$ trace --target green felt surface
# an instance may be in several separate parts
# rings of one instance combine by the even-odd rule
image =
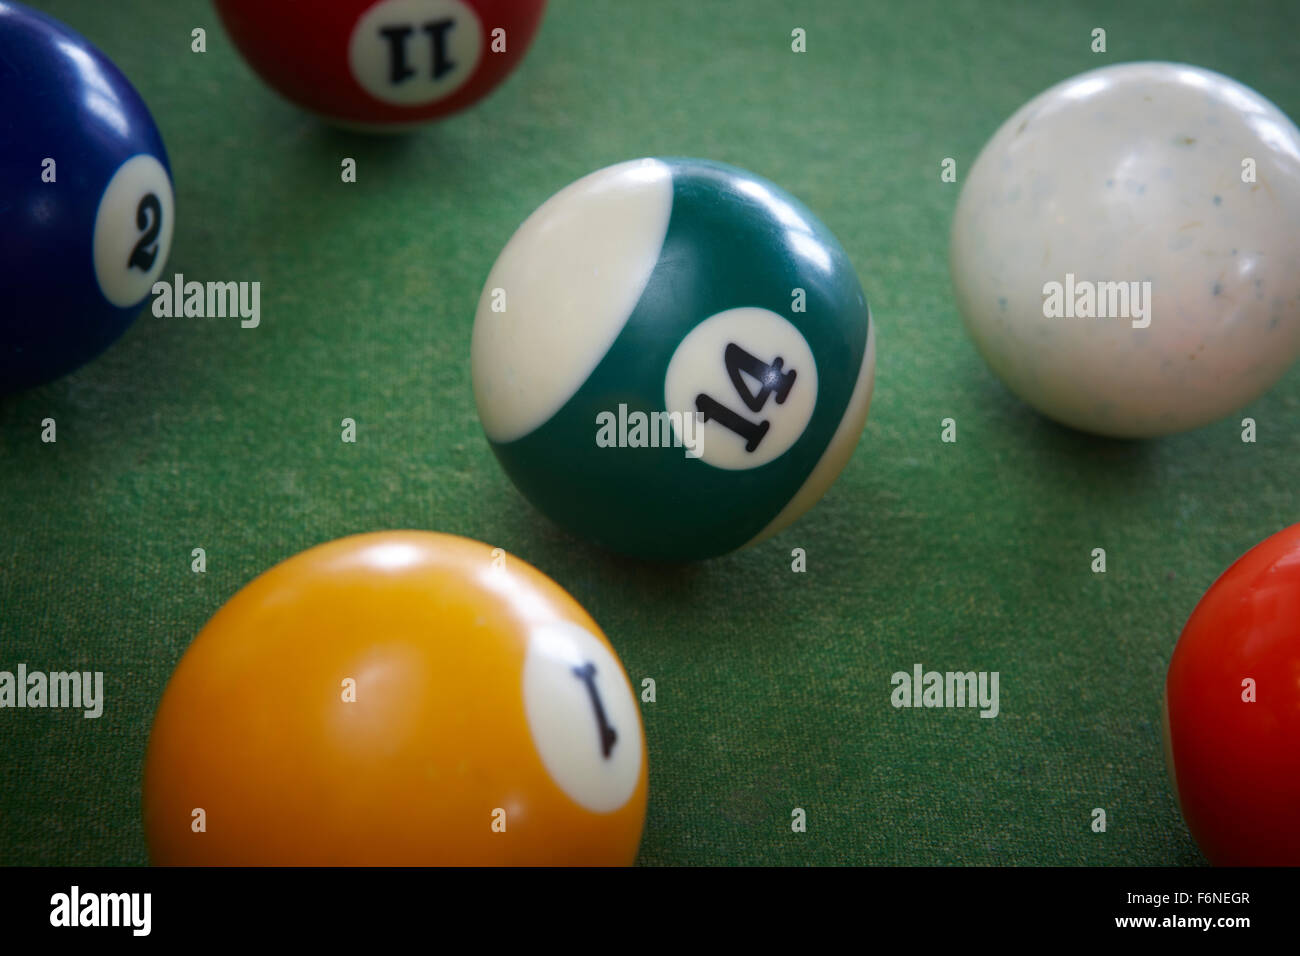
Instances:
[[[0,668],[104,670],[109,703],[98,721],[64,711],[0,710],[0,863],[146,863],[139,811],[141,765],[153,708],[176,660],[205,620],[249,578],[304,547],[355,531],[409,527],[457,532],[507,548],[554,576],[601,622],[634,677],[657,680],[658,702],[644,705],[652,789],[642,863],[1199,863],[1165,780],[1158,708],[1165,666],[1181,625],[1211,580],[1248,546],[1297,519],[1294,467],[1300,458],[1300,370],[1247,410],[1259,423],[1259,443],[1241,443],[1237,417],[1180,437],[1131,443],[1096,440],[1046,423],[1005,391],[979,359],[955,315],[946,268],[946,233],[959,186],[938,179],[945,156],[968,168],[982,143],[1018,105],[1059,79],[1104,63],[1143,58],[1183,59],[1233,75],[1300,117],[1295,3],[1038,3],[554,2],[524,66],[479,108],[405,137],[369,138],[332,131],[269,93],[234,54],[206,2],[49,0],[38,5],[85,33],[120,65],[149,102],[171,152],[179,215],[170,272],[262,283],[262,327],[243,331],[231,320],[141,318],[105,356],[70,377],[0,402]],[[469,385],[469,331],[481,283],[512,229],[543,199],[582,174],[620,159],[649,154],[702,156],[747,167],[787,188],[823,218],[855,262],[878,322],[878,387],[862,445],[826,499],[791,530],[751,550],[700,565],[661,569],[613,559],[550,526],[513,491],[479,431]],[[1001,672],[1001,715],[989,721],[968,710],[894,710],[889,675],[920,662],[928,668]],[[1109,53],[1089,53],[1089,30],[1107,28]],[[208,53],[189,53],[190,30],[208,28]],[[359,182],[339,183],[342,157],[358,159]],[[344,416],[360,423],[355,446],[338,440]],[[940,443],[940,419],[957,419],[958,443]],[[1108,549],[1108,573],[1089,573],[1094,547]],[[39,442],[43,418],[58,420],[58,444]],[[808,53],[790,53],[789,32],[808,30]],[[190,572],[192,548],[208,550],[207,574]],[[808,811],[808,833],[790,833],[794,806]],[[794,547],[807,549],[808,572],[790,573]],[[1106,833],[1089,829],[1094,807],[1108,811]]]

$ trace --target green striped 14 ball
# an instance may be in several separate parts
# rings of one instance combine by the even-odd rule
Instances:
[[[848,461],[865,423],[874,377],[874,324],[858,279],[841,245],[806,207],[777,186],[735,167],[697,159],[640,159],[598,170],[562,190],[533,212],[506,245],[488,277],[476,314],[472,345],[473,389],[483,428],[499,461],[524,495],[552,520],[617,552],[650,559],[687,560],[716,556],[761,540],[790,524],[820,498]]]

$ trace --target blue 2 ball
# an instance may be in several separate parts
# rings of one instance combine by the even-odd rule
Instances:
[[[82,37],[54,19],[7,0],[0,0],[0,394],[44,383],[78,367],[104,350],[126,330],[166,264],[174,229],[174,197],[170,168],[161,136],[143,100],[114,64]]]

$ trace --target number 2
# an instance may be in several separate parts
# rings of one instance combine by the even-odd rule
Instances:
[[[147,273],[152,267],[157,255],[157,239],[161,229],[162,217],[162,203],[154,193],[148,193],[140,201],[136,215],[137,228],[145,231],[134,247],[127,264],[127,268],[138,268]]]

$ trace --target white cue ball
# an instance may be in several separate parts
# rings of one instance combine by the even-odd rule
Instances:
[[[1105,67],[1068,79],[1032,99],[999,128],[965,177],[951,231],[950,264],[958,307],[981,354],[1011,390],[1044,414],[1073,428],[1108,436],[1147,437],[1182,432],[1217,420],[1260,397],[1300,355],[1300,129],[1270,101],[1225,75],[1188,65],[1144,61]],[[1120,286],[1150,282],[1149,326],[1131,305],[1121,317],[1100,317],[1097,312],[1122,311]],[[1061,286],[1056,305],[1071,299],[1087,313],[1087,286],[1097,293],[1091,316],[1047,314],[1053,295],[1052,282]]]

